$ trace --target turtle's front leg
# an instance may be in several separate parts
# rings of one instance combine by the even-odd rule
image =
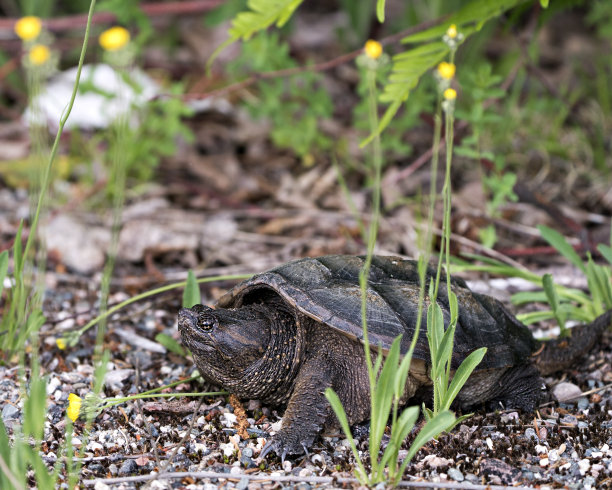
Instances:
[[[297,376],[293,391],[284,414],[281,429],[266,444],[261,453],[262,459],[272,450],[284,460],[287,455],[295,455],[305,453],[321,431],[326,420],[331,413],[331,407],[324,394],[326,389],[332,385],[332,376],[331,369],[322,357],[318,356],[305,362]]]

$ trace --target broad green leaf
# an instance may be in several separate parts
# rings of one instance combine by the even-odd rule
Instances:
[[[402,464],[402,469],[407,465],[422,446],[452,425],[455,420],[455,415],[451,412],[446,410],[439,413],[426,423],[424,427],[419,432],[408,451],[407,455]]]
[[[325,390],[325,396],[329,402],[339,422],[344,433],[349,441],[353,454],[358,464],[359,468],[357,475],[360,479],[361,483],[366,484],[367,482],[367,473],[363,464],[351,433],[350,427],[346,413],[338,396],[330,387]]]
[[[187,356],[188,352],[185,348],[178,343],[174,338],[169,335],[162,333],[160,333],[155,336],[155,341],[164,346],[167,350],[183,357]]]
[[[440,374],[444,369],[447,363],[450,363],[453,351],[455,330],[455,326],[450,326],[444,333],[436,354],[435,361],[435,373]]]
[[[467,356],[456,371],[451,382],[444,401],[443,407],[448,409],[475,368],[482,360],[487,350],[485,346],[471,353]]]
[[[46,379],[38,375],[31,378],[30,383],[30,387],[28,395],[25,399],[23,413],[24,418],[23,425],[23,431],[26,436],[30,436],[39,441],[43,439],[46,408]]]
[[[201,304],[201,298],[199,286],[196,279],[194,272],[190,269],[188,272],[185,288],[183,294],[182,302],[182,306],[186,308],[190,308],[197,304]]]
[[[610,285],[610,276],[606,268],[594,263],[589,253],[587,265],[587,280],[592,297],[595,309],[598,315],[603,313],[605,309],[612,309],[612,289]]]
[[[573,264],[586,274],[586,268],[582,260],[571,245],[566,241],[565,237],[555,230],[540,224],[538,228],[543,238]]]
[[[378,0],[377,3],[377,18],[380,23],[383,23],[385,19],[385,0]]]
[[[606,260],[612,265],[612,249],[611,247],[604,244],[598,244],[597,249]]]
[[[560,304],[555,285],[551,274],[545,274],[542,278],[542,285],[548,301],[559,326],[561,330],[561,336],[567,336],[567,329],[565,323],[565,319],[560,309]]]
[[[545,9],[548,8],[549,4],[549,0],[540,0],[541,7]]]

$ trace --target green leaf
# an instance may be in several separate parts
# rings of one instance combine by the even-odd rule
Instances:
[[[566,241],[565,237],[555,230],[543,225],[539,225],[538,228],[543,238],[560,253],[574,265],[579,268],[582,272],[586,274],[586,268],[582,260],[571,245]]]
[[[378,0],[377,3],[377,18],[380,23],[383,23],[385,19],[385,0]]]
[[[350,446],[356,461],[357,461],[359,469],[356,474],[361,483],[365,485],[368,485],[367,473],[363,464],[351,433],[350,427],[346,413],[338,396],[331,388],[327,388],[324,393],[332,408],[342,428],[345,435],[349,441]]]
[[[485,346],[471,353],[465,358],[455,373],[449,387],[442,405],[443,408],[449,408],[452,403],[463,386],[475,368],[482,360],[487,350]]]
[[[426,423],[424,427],[419,432],[408,451],[407,455],[402,464],[402,469],[407,465],[422,446],[445,430],[454,423],[455,417],[453,413],[447,410],[446,410],[439,413]],[[403,471],[399,473],[403,475]]]
[[[561,336],[566,336],[568,331],[565,322],[564,316],[560,310],[560,303],[556,288],[551,274],[545,274],[542,278],[542,285],[547,298],[561,331]]]
[[[587,264],[587,280],[592,297],[596,313],[599,315],[603,313],[604,309],[612,309],[612,292],[609,269],[603,267],[594,263],[589,253]]]
[[[155,336],[155,341],[164,346],[167,350],[183,357],[187,356],[188,352],[185,348],[178,343],[174,338],[169,335],[162,333],[160,333]]]
[[[188,274],[182,300],[182,306],[186,308],[190,308],[197,304],[201,304],[201,298],[200,291],[194,272],[190,269],[188,272]]]
[[[9,259],[8,254],[8,250],[4,250],[0,255],[0,297],[1,297],[4,285],[4,281],[7,275],[8,269],[8,261]]]
[[[32,376],[30,383],[30,389],[28,395],[25,399],[23,413],[24,418],[23,425],[23,431],[26,436],[31,436],[34,440],[41,441],[44,433],[44,425],[46,418],[46,378],[38,376]]]
[[[446,364],[450,363],[452,355],[453,350],[455,330],[455,326],[449,326],[444,333],[438,349],[436,353],[435,362],[436,368],[434,372],[438,374],[442,372]]]
[[[540,0],[541,7],[545,9],[548,8],[549,4],[549,0]]]
[[[301,4],[303,0],[250,0],[246,3],[250,11],[239,13],[233,20],[229,33],[233,41],[240,39],[247,40],[256,32],[267,28],[274,24],[278,27],[282,27],[289,19],[297,7]]]
[[[21,220],[14,240],[13,249],[13,263],[15,279],[20,282],[20,277],[23,270],[23,262],[22,247],[21,238],[23,226],[23,220]]]
[[[606,260],[612,265],[612,249],[611,247],[604,244],[598,244],[597,249]]]
[[[420,42],[436,38],[440,38],[444,35],[450,24],[456,24],[459,32],[465,36],[479,29],[489,20],[500,15],[505,11],[525,2],[527,0],[475,0],[467,4],[456,13],[444,18],[444,22],[441,24],[426,30],[407,37],[402,40],[404,42]],[[472,24],[472,28],[467,27]]]

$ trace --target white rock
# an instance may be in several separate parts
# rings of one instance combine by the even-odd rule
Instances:
[[[590,467],[590,461],[587,459],[583,459],[578,462],[578,464],[581,475],[585,475],[588,471]]]
[[[546,446],[540,445],[539,444],[535,446],[535,450],[537,454],[542,454],[547,452],[548,450],[548,448]]]
[[[224,444],[220,444],[219,447],[223,452],[224,456],[228,457],[232,456],[235,450],[234,444],[230,443],[226,443]]]
[[[539,464],[541,467],[545,467],[549,465],[549,460],[546,456],[545,458],[540,459]]]
[[[561,382],[555,386],[552,390],[552,395],[560,402],[568,401],[580,397],[582,394],[582,390],[576,385],[572,383],[566,382]]]
[[[51,395],[53,393],[61,386],[61,382],[57,377],[53,376],[48,381],[46,389],[47,395]]]
[[[229,428],[233,427],[237,420],[237,416],[233,413],[223,413],[221,422],[224,426]]]
[[[81,87],[85,80],[95,89],[87,92],[79,91],[69,118],[66,124],[67,128],[79,127],[84,129],[105,128],[124,114],[132,114],[134,106],[141,106],[156,95],[159,90],[157,84],[141,70],[135,69],[130,71],[130,80],[139,87],[138,92],[123,79],[122,75],[106,64],[83,65],[81,75]],[[48,124],[49,128],[53,133],[57,129],[60,118],[66,106],[70,99],[76,77],[77,67],[59,73],[43,87],[40,94],[27,110],[24,115],[24,120],[28,123],[40,122]],[[34,113],[31,109],[32,105],[41,108]],[[132,125],[137,122],[132,120]]]

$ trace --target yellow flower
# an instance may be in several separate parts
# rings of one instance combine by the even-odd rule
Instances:
[[[68,398],[69,404],[67,410],[67,414],[70,419],[75,422],[79,416],[81,408],[82,403],[82,399],[78,395],[71,393]]]
[[[50,55],[50,51],[48,47],[42,44],[35,44],[30,50],[28,55],[30,62],[34,65],[39,66],[44,64],[49,59]]]
[[[447,88],[444,92],[443,95],[445,99],[451,101],[451,100],[455,100],[457,96],[457,91],[451,88]]]
[[[41,21],[38,17],[32,16],[23,17],[17,21],[14,27],[15,32],[22,40],[27,41],[35,39],[40,34],[42,27]]]
[[[456,69],[455,65],[451,63],[445,62],[441,62],[438,66],[438,72],[441,78],[448,80],[452,79],[454,77]]]
[[[64,350],[66,347],[66,343],[65,339],[60,337],[61,338],[57,338],[56,341],[57,346],[60,350]]]
[[[123,27],[115,26],[105,31],[101,34],[99,38],[99,42],[103,49],[110,51],[116,51],[122,48],[128,43],[130,39],[130,35],[128,31]]]
[[[454,39],[457,37],[458,33],[457,28],[455,24],[451,24],[448,29],[447,28],[446,34],[450,39]]]
[[[376,59],[380,57],[382,53],[382,45],[378,42],[374,40],[368,40],[364,47],[364,51],[367,56],[372,59]]]

